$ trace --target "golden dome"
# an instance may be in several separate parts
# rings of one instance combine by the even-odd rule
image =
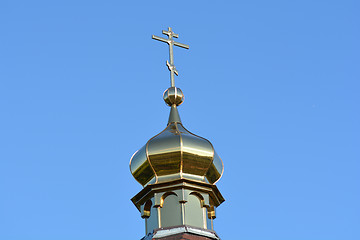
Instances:
[[[165,91],[164,95],[164,99],[167,104],[172,103],[168,125],[162,132],[152,138],[139,150],[132,156],[130,163],[130,169],[132,174],[137,181],[144,186],[150,184],[164,182],[179,179],[189,179],[213,184],[219,180],[223,172],[223,165],[222,161],[215,151],[211,143],[206,139],[198,136],[190,132],[182,125],[176,106],[182,103],[183,96],[180,88],[173,87]],[[178,96],[171,96],[171,94],[181,94],[181,101],[176,100]]]

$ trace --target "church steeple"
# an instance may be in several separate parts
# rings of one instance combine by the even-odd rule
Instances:
[[[133,176],[145,188],[131,199],[141,213],[141,217],[145,219],[146,239],[181,239],[181,236],[194,236],[203,237],[198,239],[219,239],[213,229],[213,220],[215,216],[215,210],[224,200],[215,184],[220,178],[223,172],[223,165],[222,161],[215,151],[212,144],[206,139],[189,132],[182,124],[177,107],[183,103],[184,96],[181,90],[175,86],[175,77],[178,73],[174,65],[173,50],[174,45],[189,49],[190,46],[173,41],[179,36],[170,28],[162,33],[168,35],[168,39],[161,38],[153,35],[152,38],[169,44],[170,61],[166,62],[170,73],[171,87],[164,92],[163,97],[167,105],[171,107],[170,114],[167,126],[162,132],[152,138],[139,150],[132,157],[130,163],[130,169]]]

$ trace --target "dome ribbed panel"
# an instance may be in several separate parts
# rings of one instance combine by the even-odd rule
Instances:
[[[184,173],[186,173],[203,176],[205,175],[208,169],[210,163],[212,162],[214,151],[210,142],[205,139],[199,137],[189,132],[180,125],[179,124],[179,129],[181,133],[182,139],[182,153],[183,167],[182,169]]]
[[[155,175],[153,170],[151,167],[146,155],[146,146],[144,146],[133,155],[130,162],[130,170],[135,179],[141,184],[144,185],[152,179]]]
[[[158,135],[151,139],[148,143],[148,154],[149,160],[156,173],[156,175],[161,176],[173,174],[180,172],[181,158],[180,136],[178,130],[174,124],[170,124],[162,133]]]
[[[221,177],[223,172],[223,164],[221,159],[217,154],[215,151],[213,161],[210,166],[208,171],[206,174],[206,178],[208,179],[209,183],[213,184],[218,181]]]

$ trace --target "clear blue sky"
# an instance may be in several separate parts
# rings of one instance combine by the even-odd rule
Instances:
[[[180,73],[175,82],[185,93],[185,102],[179,109],[184,125],[191,131],[212,141],[225,166],[224,176],[217,184],[226,200],[218,210],[214,228],[223,239],[268,240],[360,240],[360,126],[360,83],[360,1],[303,0],[299,1],[114,1],[19,1],[1,0],[0,7],[0,240],[91,240],[140,239],[144,234],[144,222],[129,199],[142,189],[130,174],[128,164],[132,154],[166,126],[169,110],[162,99],[162,93],[169,85],[169,74],[165,65],[168,55],[167,45],[150,39],[152,34],[161,35],[161,31],[169,26],[180,35],[179,42],[190,44],[190,50],[175,49],[175,63]]]

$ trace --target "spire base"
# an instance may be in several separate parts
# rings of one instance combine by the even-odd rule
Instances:
[[[174,103],[171,107],[168,123],[168,125],[172,123],[181,123],[181,121],[179,113],[176,105]]]

